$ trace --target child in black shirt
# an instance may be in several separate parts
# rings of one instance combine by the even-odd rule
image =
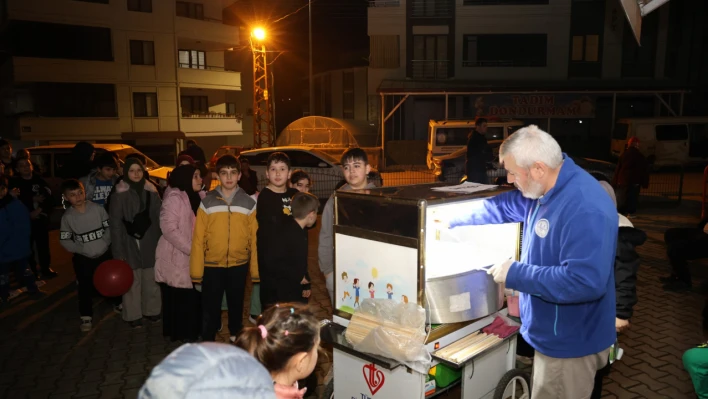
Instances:
[[[274,238],[279,238],[279,226],[292,220],[291,199],[299,191],[288,187],[288,183],[291,173],[291,163],[287,155],[281,152],[275,152],[270,155],[267,160],[266,178],[268,179],[268,184],[258,195],[256,216],[259,228],[257,234],[259,265],[259,270],[266,270],[272,268],[268,265],[263,265],[260,257],[264,255],[267,263],[267,253],[274,250],[273,243],[279,243]],[[260,299],[260,288],[255,281],[251,297],[251,318],[255,320],[262,310]]]
[[[279,227],[277,234],[266,238],[270,241],[262,242],[258,245],[267,244],[269,250],[263,253],[264,258],[259,258],[259,273],[261,277],[261,285],[260,290],[261,302],[264,308],[278,303],[293,302],[307,302],[310,295],[310,280],[307,269],[308,251],[308,234],[307,229],[316,224],[319,201],[313,194],[298,192],[292,199],[292,217],[285,220]]]

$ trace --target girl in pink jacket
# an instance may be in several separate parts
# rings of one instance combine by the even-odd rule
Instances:
[[[158,243],[156,253],[155,278],[160,284],[162,292],[163,314],[163,335],[175,341],[197,341],[201,328],[201,294],[194,288],[190,277],[189,266],[193,228],[198,208],[205,193],[201,191],[202,179],[199,170],[191,165],[181,165],[174,169],[169,176],[169,186],[165,192],[160,213],[160,226],[163,234]]]

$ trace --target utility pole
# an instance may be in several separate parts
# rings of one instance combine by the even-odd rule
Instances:
[[[312,34],[312,0],[308,0],[309,26],[309,109],[308,116],[314,116],[314,106],[315,102],[314,95],[313,68],[313,57]]]
[[[254,30],[251,36],[250,41],[253,57],[253,93],[254,91],[253,106],[254,140],[254,148],[259,148],[273,146],[275,134],[273,123],[273,104],[271,95],[272,91],[268,73],[267,56],[265,45],[264,46],[265,32],[259,28]]]

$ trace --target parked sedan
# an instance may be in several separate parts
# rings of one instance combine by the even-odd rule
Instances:
[[[301,169],[308,173],[311,179],[311,193],[321,199],[327,199],[334,192],[336,187],[344,178],[340,162],[331,156],[314,148],[303,146],[284,146],[280,147],[271,147],[251,150],[241,152],[240,157],[248,159],[250,164],[251,169],[256,171],[259,179],[258,188],[260,190],[267,185],[267,180],[265,175],[267,158],[274,152],[283,152],[290,158],[291,164],[291,170]]]
[[[466,147],[447,155],[433,158],[434,172],[439,181],[451,183],[457,183],[466,180],[465,162],[466,160]],[[611,181],[614,174],[615,164],[608,162],[587,158],[578,157],[569,155],[572,160],[579,166],[591,173],[596,172],[603,174],[607,179]],[[496,184],[506,184],[506,170],[502,168],[498,162],[492,162],[488,164],[487,175],[489,179],[489,183]],[[498,159],[498,146],[492,146],[495,155],[495,159]]]

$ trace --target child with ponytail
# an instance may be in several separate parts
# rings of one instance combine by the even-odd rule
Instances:
[[[274,306],[266,310],[258,320],[257,327],[245,327],[235,343],[255,357],[270,373],[273,381],[277,399],[302,399],[307,391],[307,387],[300,390],[298,381],[303,380],[312,375],[317,363],[320,340],[320,328],[319,321],[306,306],[288,303]]]

